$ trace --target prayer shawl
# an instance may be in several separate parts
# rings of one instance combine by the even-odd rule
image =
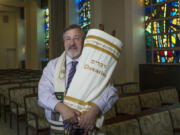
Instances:
[[[64,103],[70,107],[78,110],[82,113],[83,113],[89,110],[94,103],[92,102],[97,99],[104,90],[109,86],[109,82],[111,77],[119,58],[122,45],[121,41],[114,37],[108,34],[103,31],[96,29],[92,29],[90,30],[89,30],[85,39],[83,50],[78,64],[76,70],[76,72],[72,80],[67,93],[64,99]],[[55,92],[65,92],[65,53],[63,53],[61,57],[60,57],[55,69],[54,78],[54,84]],[[103,118],[97,120],[96,127],[101,127],[102,126]]]

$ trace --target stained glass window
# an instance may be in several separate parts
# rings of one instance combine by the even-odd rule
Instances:
[[[163,63],[180,63],[180,14],[179,7],[180,3],[179,0],[144,0],[145,8],[145,30],[146,50],[146,57],[147,63],[156,63],[154,64]]]
[[[44,10],[44,29],[45,37],[44,35],[45,39],[44,37],[45,49],[45,60],[43,61],[49,61],[49,12],[48,8]]]
[[[91,23],[90,18],[91,18],[90,9],[90,0],[76,0],[77,5],[78,3],[79,17],[79,23],[82,28],[86,31],[89,29]]]

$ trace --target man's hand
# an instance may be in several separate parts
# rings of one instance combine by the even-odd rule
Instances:
[[[85,131],[84,135],[86,135],[88,131],[93,130],[95,126],[96,122],[96,119],[98,115],[100,110],[98,106],[97,105],[93,105],[90,110],[80,116],[80,120],[78,124],[79,127],[84,129]]]
[[[60,102],[57,104],[56,103],[55,110],[55,111],[59,112],[61,115],[64,122],[71,123],[71,124],[78,123],[78,117],[80,116],[80,112],[76,110],[71,108],[64,104]]]

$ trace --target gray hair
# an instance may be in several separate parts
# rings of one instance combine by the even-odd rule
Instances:
[[[63,38],[64,40],[64,35],[68,30],[75,29],[79,29],[81,32],[83,41],[84,43],[85,35],[86,35],[84,31],[81,27],[82,26],[80,26],[76,24],[72,24],[70,25],[64,29],[63,34]]]

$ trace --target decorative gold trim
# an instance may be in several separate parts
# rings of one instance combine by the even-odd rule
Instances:
[[[68,96],[67,97],[66,95],[65,100],[69,100],[73,102],[77,103],[84,106],[87,105],[91,106],[95,104],[91,102],[85,102],[81,100]]]
[[[86,47],[90,47],[96,49],[105,53],[111,56],[117,61],[118,61],[118,57],[114,55],[114,54],[107,50],[92,44],[87,43],[83,46]]]
[[[120,54],[120,50],[122,50],[114,44],[105,39],[102,38],[97,36],[90,35],[85,38],[87,39],[91,39],[89,38],[99,40],[107,44],[118,51]]]

